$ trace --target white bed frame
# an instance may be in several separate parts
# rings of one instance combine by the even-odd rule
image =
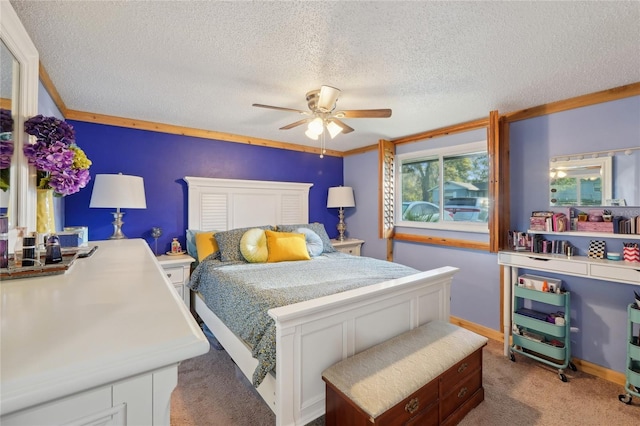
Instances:
[[[343,359],[399,334],[436,319],[449,321],[450,307],[450,285],[457,268],[447,266],[370,286],[270,310],[269,314],[276,322],[276,375],[269,374],[256,390],[275,413],[277,425],[304,425],[325,413],[325,386],[321,376],[324,369]],[[280,182],[185,177],[188,187],[188,228],[199,230],[225,230],[249,226],[308,223],[308,195],[312,184]],[[194,302],[196,311],[247,378],[251,379],[257,363],[246,344],[236,337],[206,305],[199,295],[195,295]]]

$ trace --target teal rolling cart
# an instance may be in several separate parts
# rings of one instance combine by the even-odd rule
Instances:
[[[632,400],[632,396],[640,397],[640,309],[634,304],[628,305],[628,322],[627,327],[628,331],[627,354],[626,380],[625,387],[626,394],[619,395],[619,400],[629,405]]]
[[[523,355],[550,366],[557,368],[559,377],[563,382],[567,382],[567,378],[563,371],[568,367],[576,372],[576,368],[570,359],[570,292],[556,293],[544,292],[525,287],[514,286],[514,300],[512,316],[513,343],[510,349],[510,359],[515,362],[515,353]],[[534,311],[523,306],[526,299],[543,303],[547,312]],[[547,321],[547,316],[559,310],[564,311],[564,324],[557,324]]]

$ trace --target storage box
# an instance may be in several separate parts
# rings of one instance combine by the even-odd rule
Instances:
[[[562,280],[558,279],[539,276],[529,274],[525,274],[518,277],[518,284],[519,286],[537,290],[542,292],[543,284],[546,280],[550,292],[554,292],[558,288],[562,288]]]
[[[592,232],[600,232],[613,233],[613,222],[582,222],[578,221],[577,224],[577,231]]]
[[[84,226],[75,226],[73,227],[64,227],[64,232],[58,233],[58,235],[60,238],[61,247],[82,247],[88,245],[88,227]]]

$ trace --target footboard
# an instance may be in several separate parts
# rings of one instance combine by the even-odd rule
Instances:
[[[269,310],[276,323],[276,407],[275,412],[277,425],[304,425],[325,413],[325,387],[322,378],[322,371],[337,362],[399,334],[436,319],[449,321],[450,305],[450,287],[453,276],[459,269],[452,267],[443,267],[402,278],[308,301]]]

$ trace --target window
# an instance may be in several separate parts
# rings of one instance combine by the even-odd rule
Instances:
[[[396,158],[399,172],[396,191],[401,208],[397,208],[396,224],[402,226],[482,232],[488,232],[489,204],[488,192],[489,172],[489,163],[486,141],[400,155]]]

